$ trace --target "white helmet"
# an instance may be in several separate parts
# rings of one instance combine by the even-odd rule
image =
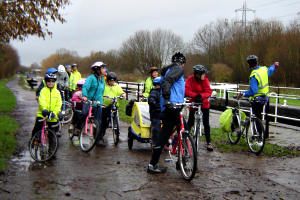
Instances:
[[[59,65],[58,68],[58,72],[61,73],[65,72],[65,67],[63,65]]]
[[[90,66],[92,67],[90,68],[103,67],[107,65],[101,61],[98,61],[96,62]]]

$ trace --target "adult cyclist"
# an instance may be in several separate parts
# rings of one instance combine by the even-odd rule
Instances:
[[[76,90],[76,86],[77,82],[81,79],[81,75],[79,71],[78,70],[78,66],[75,62],[73,65],[72,63],[72,71],[70,75],[69,82],[69,86],[70,90],[72,93],[73,94]]]
[[[185,56],[182,53],[178,52],[172,56],[172,64],[166,67],[162,70],[161,83],[161,93],[162,95],[160,100],[161,110],[161,117],[163,124],[163,126],[159,134],[158,140],[153,148],[152,157],[150,163],[147,168],[147,173],[162,173],[166,172],[166,167],[159,167],[157,164],[159,160],[162,151],[165,144],[167,144],[169,138],[172,133],[173,127],[179,123],[180,110],[174,109],[174,104],[179,103],[183,103],[184,101],[185,88],[184,73],[183,69],[186,62]]]
[[[210,132],[209,117],[209,109],[210,105],[208,99],[211,96],[212,92],[209,81],[207,75],[208,71],[205,66],[201,65],[195,65],[193,68],[193,75],[191,75],[187,78],[185,86],[185,95],[188,97],[192,97],[191,102],[198,102],[198,103],[202,102],[202,105],[201,110],[203,114],[203,121],[204,129],[207,145],[207,150],[209,151],[213,151],[213,148],[211,144]],[[194,124],[195,117],[194,117],[196,109],[190,109],[188,123],[188,127],[191,128]]]
[[[258,64],[258,57],[255,55],[250,55],[247,57],[247,61],[249,68],[251,71],[249,78],[250,80],[250,89],[238,95],[238,99],[242,97],[242,96],[257,100],[252,105],[253,113],[260,119],[262,119],[262,115],[263,107],[266,103],[266,113],[268,113],[269,106],[269,81],[268,77],[273,75],[274,71],[279,67],[279,62],[274,62],[274,64],[267,68],[266,66],[262,66]],[[266,138],[268,138],[268,135],[269,121],[268,117],[266,117]]]

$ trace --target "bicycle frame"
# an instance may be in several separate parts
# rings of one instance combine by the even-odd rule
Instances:
[[[92,107],[92,102],[90,102],[90,107],[88,112],[88,116],[86,117],[85,124],[85,132],[86,136],[88,133],[87,129],[88,125],[88,121],[90,117],[91,119],[92,115],[92,109],[93,105]],[[90,126],[90,130],[92,137],[93,135],[93,127],[92,123],[89,124]]]

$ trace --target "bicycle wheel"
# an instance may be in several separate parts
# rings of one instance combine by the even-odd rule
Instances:
[[[261,120],[257,118],[253,118],[250,123],[250,124],[247,128],[246,134],[247,142],[251,152],[256,153],[254,154],[259,155],[262,151],[264,147],[265,143],[265,133],[263,124]]]
[[[42,131],[39,131],[34,134],[30,141],[29,148],[30,154],[33,159],[39,162],[44,162],[50,160],[55,154],[57,150],[58,146],[58,141],[57,137],[55,133],[49,129],[47,130],[45,130],[45,137],[43,143],[43,145],[41,139]]]
[[[195,120],[193,128],[191,129],[191,133],[193,137],[193,140],[195,143],[196,152],[198,152],[200,139],[199,136],[200,138],[201,124],[199,120]]]
[[[95,146],[96,140],[98,136],[99,132],[99,124],[97,120],[94,119],[96,118],[89,118],[88,121],[82,129],[79,136],[80,146],[81,150],[85,152],[89,152]],[[86,134],[85,131],[85,130],[87,130]]]
[[[240,126],[240,122],[238,116],[235,114],[232,115],[231,126],[231,130],[226,134],[228,134],[228,138],[231,144],[237,144],[239,142],[241,135]]]
[[[192,180],[195,175],[196,170],[197,166],[197,155],[195,145],[191,135],[189,133],[185,132],[182,135],[182,142],[181,146],[179,143],[178,157],[178,161],[180,170],[182,175],[184,179],[189,181]]]
[[[68,103],[66,103],[65,108],[65,110],[63,114],[62,123],[64,124],[68,123],[72,120],[74,113],[72,108],[70,104]]]
[[[118,116],[116,113],[113,117],[113,121],[112,128],[113,136],[114,144],[117,145],[119,141],[119,134],[120,136],[119,127],[119,123]]]

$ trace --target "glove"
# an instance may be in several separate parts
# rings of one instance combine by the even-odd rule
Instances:
[[[238,100],[243,97],[243,93],[242,92],[237,95],[237,100]]]
[[[198,94],[195,98],[195,102],[197,103],[201,103],[203,100],[202,96],[200,95],[202,94]]]
[[[42,113],[42,114],[44,117],[49,116],[49,112],[47,110],[43,110]]]
[[[49,114],[49,119],[51,119],[55,118],[56,115],[51,111]]]
[[[273,64],[277,70],[278,66],[279,68],[279,62],[274,62],[274,64]]]
[[[64,114],[60,113],[58,115],[59,120],[61,121],[63,119],[63,115]]]
[[[166,101],[164,105],[167,109],[171,111],[175,110],[174,105],[172,102],[168,101]]]

